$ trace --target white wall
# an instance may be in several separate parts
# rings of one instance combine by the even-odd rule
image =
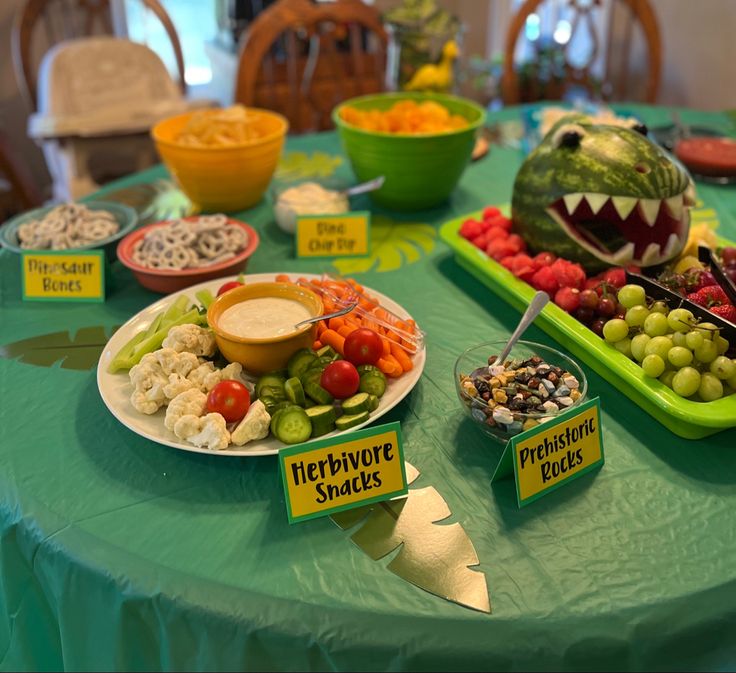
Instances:
[[[684,106],[710,110],[736,109],[736,2],[732,0],[650,0],[657,15],[663,42],[663,73],[660,87],[659,102],[663,104]]]

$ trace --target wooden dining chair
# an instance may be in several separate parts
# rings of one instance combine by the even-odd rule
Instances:
[[[557,9],[566,9],[571,18],[569,36],[566,43],[556,48],[561,61],[558,85],[551,96],[546,90],[543,97],[557,97],[573,86],[581,87],[594,95],[598,95],[605,100],[639,99],[651,103],[656,102],[661,73],[661,40],[657,19],[648,0],[607,0],[608,17],[600,15],[606,8],[601,0],[557,0]],[[506,35],[502,81],[502,94],[506,104],[525,102],[518,67],[514,61],[518,41],[527,24],[527,19],[551,4],[550,0],[526,0],[510,22]],[[630,65],[633,48],[633,35],[638,26],[641,30],[647,53],[647,67],[643,82],[643,95],[632,96],[630,84],[637,79],[632,76]],[[578,31],[588,30],[592,47],[582,60],[572,58],[571,49]],[[600,59],[604,59],[602,82],[594,72]],[[605,34],[600,29],[600,19],[604,19]]]
[[[96,34],[113,34],[111,0],[26,0],[17,13],[11,35],[11,45],[13,64],[21,91],[33,111],[37,110],[38,97],[37,86],[38,67],[44,52],[60,41]],[[171,43],[177,65],[181,93],[186,93],[183,53],[174,24],[158,0],[140,0],[145,7],[153,13],[162,24]],[[38,44],[41,40],[46,49],[38,50]]]
[[[9,138],[6,132],[0,129],[0,225],[8,218],[17,213],[40,206],[42,202],[41,194],[25,164],[13,149]]]
[[[336,104],[353,96],[378,92],[384,89],[385,71],[386,35],[378,11],[359,0],[337,0],[327,3],[315,3],[308,0],[279,0],[257,16],[246,32],[239,59],[235,99],[244,105],[267,108],[282,113],[290,121],[290,131],[298,133],[332,128],[331,112]]]

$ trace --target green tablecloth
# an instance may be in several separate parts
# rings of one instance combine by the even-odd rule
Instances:
[[[472,539],[488,581],[494,613],[486,616],[441,600],[399,579],[359,550],[327,518],[288,526],[275,458],[229,458],[184,453],[143,440],[119,424],[102,404],[93,373],[0,360],[0,666],[4,669],[508,669],[724,669],[736,666],[736,430],[699,441],[685,441],[668,432],[600,377],[588,370],[591,394],[602,397],[607,463],[602,469],[518,511],[510,481],[490,488],[489,479],[500,452],[464,417],[453,391],[452,368],[457,354],[471,344],[506,335],[519,315],[460,269],[435,233],[444,220],[490,203],[508,201],[520,153],[493,147],[489,157],[469,167],[448,207],[406,217],[377,212],[375,234],[384,241],[375,267],[357,277],[407,307],[427,332],[427,369],[413,393],[385,418],[402,423],[406,457],[423,472],[417,486],[435,485]],[[115,264],[108,300],[103,305],[21,303],[17,256],[0,253],[0,344],[59,330],[117,325],[158,297],[141,289],[126,270]],[[325,263],[294,260],[291,239],[275,227],[269,203],[242,214],[262,236],[248,271],[317,272]],[[701,186],[700,195],[718,213],[724,234],[736,237],[736,194],[733,187]],[[335,134],[290,139],[288,150],[340,154]],[[668,119],[664,110],[640,109],[649,125]],[[164,174],[156,168],[128,181],[149,181]],[[684,122],[709,122],[707,115],[683,112]],[[396,240],[404,240],[415,254],[397,253]],[[532,328],[529,339],[552,343],[544,334]],[[353,274],[357,267],[345,262],[340,270]]]

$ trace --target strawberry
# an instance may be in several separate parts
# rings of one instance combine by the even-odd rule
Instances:
[[[694,292],[687,295],[687,298],[695,303],[707,308],[730,303],[727,296],[722,288],[717,285],[702,288]]]
[[[706,287],[717,285],[717,283],[712,273],[708,269],[694,268],[685,271],[684,278],[688,293],[696,292]]]
[[[466,239],[471,240],[475,238],[483,232],[483,227],[480,221],[472,219],[467,219],[460,228],[459,234]]]
[[[726,320],[736,324],[736,306],[729,304],[721,304],[723,305],[714,306],[709,309],[712,313],[717,315]]]
[[[530,284],[536,289],[544,291],[552,297],[554,297],[559,288],[559,284],[557,280],[554,272],[551,267],[542,267],[534,273],[530,280]]]

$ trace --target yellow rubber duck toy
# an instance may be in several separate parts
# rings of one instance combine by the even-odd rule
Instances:
[[[452,83],[453,75],[452,69],[454,60],[459,56],[459,50],[454,40],[449,40],[443,47],[440,62],[437,64],[426,64],[420,67],[414,74],[408,83],[404,86],[404,90],[409,91],[436,91],[441,92],[449,90]]]

